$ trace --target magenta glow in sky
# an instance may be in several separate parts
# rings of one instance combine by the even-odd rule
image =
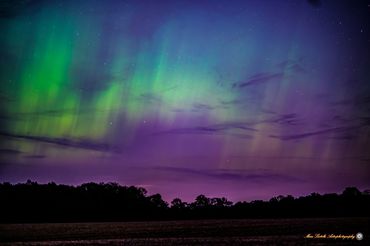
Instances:
[[[369,1],[116,1],[51,1],[31,0],[18,2],[6,1],[0,5],[0,26],[2,33],[0,40],[0,128],[1,150],[0,181],[21,182],[30,179],[35,181],[74,184],[86,182],[117,182],[123,185],[135,185],[145,187],[150,193],[159,192],[168,200],[177,197],[192,201],[196,195],[224,196],[232,200],[266,199],[279,194],[303,195],[313,192],[337,192],[350,185],[369,189],[370,181],[369,123],[370,117],[370,54]]]

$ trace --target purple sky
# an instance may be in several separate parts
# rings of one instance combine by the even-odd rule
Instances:
[[[146,188],[150,194],[159,192],[168,201],[176,197],[190,202],[199,194],[214,197],[224,196],[234,201],[242,200],[267,199],[279,195],[306,195],[312,192],[341,192],[346,186],[356,186],[361,189],[370,188],[370,52],[369,1],[288,1],[48,1],[33,0],[0,5],[0,27],[5,35],[0,36],[0,56],[7,58],[0,62],[0,181],[23,182],[29,179],[42,183],[51,181],[67,184],[80,184],[84,182],[117,182],[123,185],[134,185]]]

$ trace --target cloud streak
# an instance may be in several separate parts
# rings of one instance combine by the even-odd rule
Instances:
[[[161,97],[152,93],[144,93],[140,95],[138,99],[146,103],[154,104],[158,104],[162,102],[162,101]]]
[[[275,80],[279,80],[283,78],[283,73],[261,73],[263,74],[258,74],[254,76],[251,77],[245,81],[241,81],[239,82],[233,83],[232,88],[243,88],[249,86],[256,85],[269,82]]]
[[[113,146],[109,144],[90,140],[86,139],[75,139],[61,138],[57,138],[41,136],[26,135],[16,134],[4,132],[0,132],[0,136],[12,138],[22,139],[39,142],[53,144],[65,147],[75,148],[82,149],[99,151],[106,152],[119,152],[119,148],[117,146]]]
[[[292,140],[301,139],[313,136],[325,134],[334,133],[340,133],[349,131],[357,129],[361,127],[362,126],[346,126],[342,127],[336,127],[322,130],[309,132],[297,134],[285,135],[270,135],[271,138],[276,138],[282,140]]]
[[[8,154],[17,155],[22,153],[24,152],[17,150],[13,149],[9,149],[5,148],[7,149],[0,149],[0,153],[3,154]]]
[[[235,122],[230,122],[226,123],[204,126],[199,126],[184,128],[176,128],[168,130],[157,132],[152,135],[173,134],[193,134],[216,135],[225,135],[232,136],[240,138],[247,139],[253,138],[253,136],[248,134],[242,133],[239,131],[257,132],[257,130],[247,125],[247,123]]]
[[[206,169],[197,169],[191,168],[173,167],[161,166],[159,167],[155,167],[154,169],[162,171],[169,172],[185,174],[190,174],[197,175],[202,177],[213,178],[219,180],[229,180],[263,182],[304,182],[304,180],[294,177],[288,175],[284,175],[266,171],[264,170],[240,170],[220,169],[216,170]]]
[[[28,156],[23,156],[23,158],[34,159],[43,159],[47,157],[44,155],[26,155]]]
[[[213,110],[216,108],[207,104],[201,103],[195,103],[192,105],[193,109],[191,110],[196,111],[208,111]]]

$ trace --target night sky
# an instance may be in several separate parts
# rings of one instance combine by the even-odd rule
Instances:
[[[0,2],[0,182],[24,182],[28,179],[43,183],[51,181],[75,185],[87,182],[113,182],[144,187],[150,194],[160,192],[167,201],[177,197],[189,202],[200,194],[238,200],[268,199],[273,196],[290,194],[295,196],[306,195],[312,192],[341,192],[346,186],[356,186],[360,189],[370,188],[370,1],[308,1],[304,0],[236,1],[219,0],[209,1],[92,1],[88,0],[74,1],[9,0]]]

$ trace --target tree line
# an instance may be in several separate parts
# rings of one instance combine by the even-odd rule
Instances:
[[[290,195],[273,197],[268,201],[257,200],[249,202],[241,202],[233,203],[225,198],[209,198],[204,195],[197,196],[193,202],[187,203],[178,198],[173,199],[170,204],[163,200],[160,194],[148,195],[144,188],[129,186],[122,186],[116,183],[87,183],[77,186],[72,186],[52,183],[40,184],[28,180],[27,182],[18,184],[0,183],[0,223],[60,222],[107,221],[173,220],[182,219],[225,219],[258,218],[321,217],[358,217],[370,216],[370,190],[361,191],[354,187],[348,187],[340,194],[333,193],[321,195],[316,193],[296,198]]]

